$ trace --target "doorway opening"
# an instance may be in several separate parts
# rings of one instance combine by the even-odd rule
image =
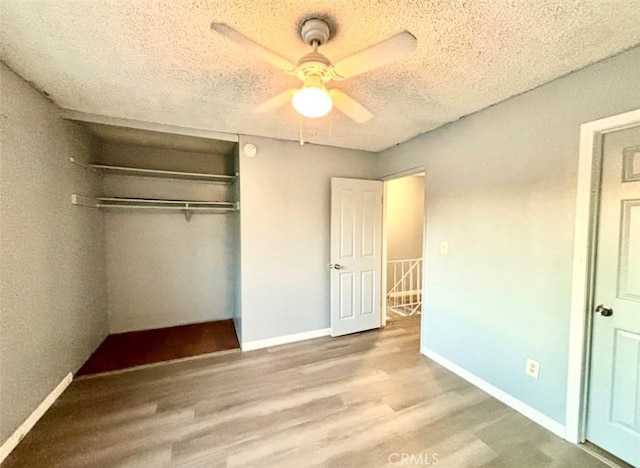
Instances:
[[[422,312],[423,294],[423,253],[425,218],[425,172],[418,172],[386,180],[384,184],[383,259],[383,283],[384,293],[382,313],[384,326],[387,322],[411,319],[419,321]]]

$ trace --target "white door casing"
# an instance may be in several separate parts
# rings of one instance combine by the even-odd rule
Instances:
[[[381,327],[382,218],[382,197],[383,185],[382,181],[340,178],[332,178],[331,185],[331,335],[338,336]]]
[[[600,143],[602,136],[608,133],[640,125],[640,109],[631,111],[585,123],[580,126],[579,152],[575,218],[574,247],[573,255],[568,366],[565,431],[565,439],[573,443],[585,442],[586,399],[587,389],[588,353],[590,349],[589,331],[592,323],[592,288],[591,275],[595,254],[593,228],[599,190],[596,190],[599,180]]]
[[[629,463],[640,466],[640,126],[604,136],[599,220],[598,225],[594,296],[594,315],[592,327],[592,337],[586,432],[587,439]]]

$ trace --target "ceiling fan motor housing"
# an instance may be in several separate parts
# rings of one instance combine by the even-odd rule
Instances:
[[[316,51],[313,51],[302,57],[297,64],[296,71],[299,79],[306,82],[311,76],[316,76],[322,83],[326,83],[331,79],[331,75],[330,71],[331,63],[328,58]]]

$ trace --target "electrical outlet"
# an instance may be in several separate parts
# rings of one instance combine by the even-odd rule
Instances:
[[[443,254],[447,254],[449,249],[449,246],[448,241],[443,240],[441,241],[440,242],[440,253]]]
[[[536,379],[538,379],[540,370],[540,363],[530,358],[527,358],[525,372],[528,375]]]

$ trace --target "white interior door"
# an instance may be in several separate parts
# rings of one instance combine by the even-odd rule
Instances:
[[[640,466],[640,127],[604,135],[602,180],[596,267],[594,312],[586,436],[588,440],[620,458],[636,466]]]
[[[383,183],[379,181],[339,178],[332,178],[331,199],[331,336],[337,336],[380,327],[381,323],[382,213],[382,199]]]

